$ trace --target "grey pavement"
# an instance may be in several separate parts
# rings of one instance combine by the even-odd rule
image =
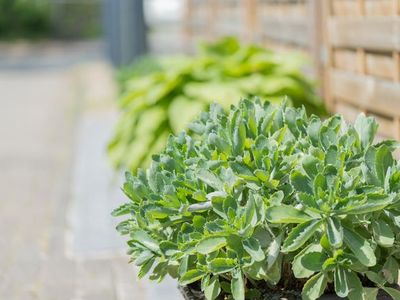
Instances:
[[[137,269],[127,263],[123,238],[119,237],[114,228],[117,220],[110,217],[110,210],[125,199],[119,189],[120,175],[112,170],[106,160],[105,146],[117,116],[115,105],[115,89],[111,69],[93,43],[63,46],[58,44],[35,49],[21,48],[17,51],[0,44],[0,61],[0,295],[0,299],[19,300],[39,299],[44,300],[155,300],[161,297],[165,300],[180,300],[175,281],[168,281],[160,285],[136,278]]]

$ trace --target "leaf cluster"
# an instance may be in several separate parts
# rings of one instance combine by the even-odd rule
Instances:
[[[151,167],[146,170],[139,169],[136,176],[127,173],[123,191],[131,200],[114,211],[114,216],[125,215],[126,219],[119,224],[117,229],[128,237],[129,253],[134,263],[140,267],[139,278],[150,272],[152,280],[161,280],[168,274],[184,285],[198,282],[207,299],[215,299],[223,294],[226,299],[259,299],[265,290],[291,289],[294,283],[301,283],[303,300],[315,300],[331,288],[339,297],[347,297],[351,300],[375,299],[379,288],[383,289],[394,299],[400,299],[400,293],[391,286],[397,282],[400,256],[399,232],[400,226],[400,166],[391,154],[398,145],[393,140],[373,144],[377,126],[373,118],[360,115],[353,125],[347,125],[339,114],[323,121],[315,115],[308,117],[304,108],[289,107],[284,103],[278,106],[256,100],[242,100],[237,107],[232,105],[228,113],[215,104],[190,125],[191,134],[183,133],[169,138],[165,150],[153,157]]]
[[[301,72],[305,59],[297,54],[279,54],[254,45],[241,46],[235,38],[225,38],[215,43],[203,45],[195,57],[182,57],[150,58],[139,61],[133,69],[125,68],[120,74],[122,95],[119,103],[122,113],[109,146],[109,156],[115,167],[127,167],[131,170],[148,165],[151,160],[151,155],[162,150],[170,133],[177,134],[182,130],[213,102],[217,102],[227,110],[231,104],[236,104],[238,99],[256,95],[273,102],[280,102],[286,95],[295,107],[305,106],[307,112],[319,115],[325,114],[324,106],[316,95],[314,86]]]

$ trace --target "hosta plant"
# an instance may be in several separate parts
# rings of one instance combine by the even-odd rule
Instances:
[[[283,96],[287,96],[293,106],[300,107],[304,105],[308,112],[323,115],[325,111],[323,104],[317,96],[314,84],[301,72],[306,59],[293,53],[288,54],[278,53],[253,45],[240,45],[235,38],[226,38],[214,43],[204,44],[196,55],[191,57],[171,57],[147,59],[139,62],[131,69],[125,69],[120,73],[121,97],[119,102],[122,112],[108,149],[109,157],[116,167],[126,167],[133,171],[138,167],[148,166],[152,155],[160,151],[171,133],[177,134],[187,126],[200,112],[208,107],[213,100],[226,109],[232,104],[236,104],[241,97],[257,95],[278,102],[282,101]]]
[[[324,294],[332,294],[352,300],[377,298],[378,290],[400,300],[400,292],[394,287],[397,281],[400,256],[400,204],[399,200],[400,178],[400,166],[391,154],[398,145],[393,141],[373,142],[377,126],[373,118],[360,115],[353,125],[347,125],[339,114],[323,121],[315,116],[308,117],[304,109],[296,109],[285,105],[275,106],[267,102],[243,100],[227,112],[215,104],[189,126],[189,132],[170,137],[164,151],[154,156],[150,169],[138,171],[136,176],[127,173],[123,191],[131,200],[115,210],[113,214],[127,216],[116,228],[128,237],[129,253],[134,264],[140,268],[139,277],[149,274],[150,279],[160,281],[167,275],[177,278],[180,284],[202,292],[207,299],[269,299],[289,291],[305,300],[317,299]]]

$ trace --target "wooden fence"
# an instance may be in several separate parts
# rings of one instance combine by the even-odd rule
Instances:
[[[342,113],[350,122],[360,112],[374,115],[380,123],[380,133],[387,137],[400,138],[400,0],[186,0],[187,6],[186,23],[188,43],[193,42],[198,38],[205,39],[214,39],[223,35],[235,35],[247,42],[251,41],[280,50],[295,50],[303,52],[310,57],[312,74],[321,84],[322,92],[331,111]],[[198,6],[204,7],[201,16]]]

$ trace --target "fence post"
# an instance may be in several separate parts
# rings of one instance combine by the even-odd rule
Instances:
[[[310,20],[309,29],[310,30],[309,35],[310,39],[309,43],[309,47],[310,55],[313,61],[314,68],[314,76],[319,82],[320,86],[319,91],[321,95],[324,88],[324,79],[323,46],[323,33],[322,29],[325,24],[323,24],[323,1],[317,0],[310,0],[309,3]]]
[[[147,52],[146,25],[145,25],[143,0],[104,0],[103,4],[105,35],[108,55],[114,65],[119,66],[130,64],[136,59]]]

